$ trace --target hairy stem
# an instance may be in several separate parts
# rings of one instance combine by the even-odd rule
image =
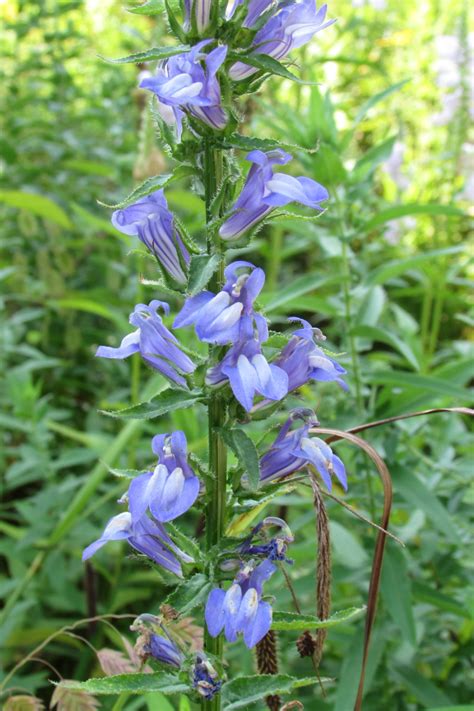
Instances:
[[[218,544],[225,531],[226,507],[226,480],[227,460],[226,447],[219,433],[225,422],[226,416],[225,404],[218,391],[210,395],[208,406],[208,425],[209,469],[210,480],[205,514],[206,520],[206,545],[208,551]],[[205,191],[207,234],[207,248],[209,254],[219,253],[220,257],[220,265],[213,279],[211,290],[218,291],[222,288],[224,279],[224,261],[218,237],[212,226],[212,202],[219,188],[222,179],[223,161],[222,152],[206,143],[204,147],[204,161],[203,166]],[[222,661],[223,643],[222,634],[213,639],[205,630],[204,651]],[[220,693],[212,699],[202,701],[202,710],[207,711],[220,711],[221,707]],[[213,365],[219,360],[221,347],[209,346],[209,365]]]

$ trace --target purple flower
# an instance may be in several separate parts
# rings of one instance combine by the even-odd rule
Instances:
[[[213,637],[217,637],[223,629],[228,642],[236,641],[238,634],[242,633],[246,646],[251,649],[264,637],[271,627],[272,617],[272,609],[269,603],[262,600],[263,583],[270,578],[277,568],[268,560],[264,560],[255,569],[251,563],[240,570],[231,586],[226,592],[220,588],[216,588],[211,591],[208,598],[205,611],[205,618],[209,634]]]
[[[180,563],[174,553],[186,562],[192,562],[192,559],[177,547],[170,538],[161,524],[154,522],[145,516],[135,521],[130,512],[122,512],[109,520],[102,535],[85,549],[82,556],[83,562],[91,557],[103,546],[110,541],[117,540],[127,540],[132,547],[169,571],[182,578],[182,571]]]
[[[261,481],[268,481],[285,477],[310,465],[317,469],[329,491],[332,487],[332,475],[336,476],[343,488],[347,490],[347,481],[344,464],[324,441],[315,437],[310,437],[309,430],[318,424],[314,411],[296,408],[283,426],[269,450],[260,460]],[[291,427],[295,419],[302,419],[304,424],[291,432]]]
[[[184,660],[184,656],[171,640],[155,633],[151,633],[148,642],[144,647],[144,652],[153,657],[162,663],[170,665],[177,668],[180,668]]]
[[[212,699],[220,690],[222,683],[218,678],[218,674],[207,658],[202,652],[197,652],[196,659],[193,669],[193,676],[192,685],[199,695],[208,700]]]
[[[198,32],[201,33],[208,27],[210,19],[210,13],[212,2],[212,0],[185,0],[185,24],[186,28],[189,28],[191,21],[191,14],[194,10],[196,21],[196,27]]]
[[[271,561],[284,561],[290,563],[294,562],[286,558],[286,552],[289,544],[293,542],[294,538],[290,529],[284,520],[278,517],[267,517],[253,528],[248,538],[240,545],[239,550],[242,555],[261,556],[266,558]],[[279,527],[279,532],[268,541],[263,543],[254,543],[255,537],[263,534],[270,528]]]
[[[342,377],[347,371],[335,360],[326,355],[323,350],[314,343],[314,337],[324,340],[324,337],[319,329],[314,329],[309,322],[301,318],[291,317],[289,321],[299,321],[304,327],[295,331],[292,337],[279,356],[275,359],[274,364],[285,371],[288,375],[288,392],[293,391],[312,379],[318,381],[336,381],[343,389],[347,390],[347,386]]]
[[[335,20],[324,22],[328,5],[324,5],[317,11],[316,0],[301,0],[303,1],[284,5],[275,15],[270,18],[256,34],[253,40],[251,55],[265,54],[279,61],[287,56],[289,52],[307,43],[318,32],[334,23]],[[229,73],[230,77],[235,80],[242,80],[254,74],[258,69],[242,62],[236,62],[231,67]]]
[[[181,350],[175,336],[167,329],[157,311],[160,307],[168,315],[170,307],[164,302],[153,300],[149,305],[138,304],[130,316],[129,321],[137,330],[125,336],[118,348],[101,346],[97,349],[96,356],[114,359],[124,359],[135,353],[139,352],[146,363],[180,386],[187,387],[187,383],[181,373],[187,374],[193,372],[197,366]]]
[[[242,24],[243,27],[247,28],[251,28],[259,18],[272,4],[274,0],[249,0],[247,8],[247,14]],[[226,20],[230,20],[233,16],[236,10],[243,2],[243,0],[230,0],[227,6],[225,14]]]
[[[236,261],[227,266],[224,273],[226,281],[222,290],[216,295],[208,291],[204,291],[195,296],[188,298],[175,320],[173,326],[177,328],[194,325],[198,338],[204,342],[219,344],[235,343],[239,340],[241,333],[253,334],[253,323],[256,323],[260,341],[265,340],[268,336],[268,329],[266,321],[262,315],[255,312],[252,305],[263,287],[265,276],[264,271],[245,261]],[[252,272],[238,274],[242,269],[250,268]]]
[[[246,411],[251,411],[254,398],[257,393],[270,400],[281,400],[288,393],[288,375],[283,369],[273,364],[269,364],[261,351],[260,341],[252,337],[249,341],[244,338],[231,347],[220,363],[207,371],[206,376],[206,384],[212,386],[218,386],[228,381],[235,397]]]
[[[207,55],[200,50],[214,40],[208,39],[200,42],[187,52],[173,56],[159,64],[156,75],[142,79],[140,86],[153,92],[158,100],[158,109],[166,122],[176,124],[178,141],[181,137],[183,115],[187,113],[204,122],[212,128],[220,130],[224,128],[227,122],[227,117],[221,105],[221,96],[220,87],[216,74],[225,59],[227,52],[227,46],[218,46]]]
[[[254,225],[261,220],[276,207],[286,205],[291,202],[298,202],[317,210],[322,210],[320,203],[329,197],[327,190],[317,182],[307,177],[296,178],[282,173],[274,173],[274,168],[276,164],[284,165],[291,160],[292,156],[280,149],[264,152],[255,149],[247,155],[247,159],[253,163],[239,197],[232,207],[232,214],[222,225],[219,231],[220,236],[226,240],[233,240],[238,238]]]
[[[187,511],[194,503],[199,493],[200,481],[188,463],[187,458],[187,444],[185,434],[181,431],[177,431],[170,434],[158,435],[153,438],[152,447],[159,460],[154,472],[148,472],[137,477],[131,482],[128,494],[129,508],[134,520],[140,519],[149,510],[157,521],[164,522],[175,519]]]
[[[186,273],[190,258],[189,254],[174,224],[173,214],[169,211],[163,190],[158,190],[124,209],[115,211],[112,216],[112,224],[123,234],[137,236],[157,259],[162,267],[178,283],[183,284],[187,281]]]

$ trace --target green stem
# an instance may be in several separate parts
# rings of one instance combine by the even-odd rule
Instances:
[[[225,423],[226,415],[225,403],[218,391],[210,395],[208,407],[209,482],[205,515],[206,519],[206,547],[208,551],[218,544],[225,532],[226,518],[226,493],[227,459],[226,447],[219,433]],[[207,232],[207,245],[209,254],[217,253],[220,257],[220,264],[211,284],[211,291],[220,291],[224,281],[224,260],[218,235],[211,225],[213,217],[211,206],[222,181],[223,159],[221,151],[206,143],[204,147],[204,174]],[[213,638],[205,631],[204,649],[210,655],[216,658],[219,666],[223,655],[223,635]],[[221,697],[218,693],[212,700],[203,700],[201,706],[204,711],[221,711]],[[221,347],[209,346],[209,364],[212,365],[219,361]]]

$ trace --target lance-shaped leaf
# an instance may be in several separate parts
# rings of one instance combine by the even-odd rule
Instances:
[[[289,71],[285,66],[271,56],[264,54],[247,54],[243,56],[239,54],[231,52],[229,55],[229,59],[234,59],[273,75],[277,75],[295,82],[303,84],[314,84],[314,82],[308,82],[300,79]]]
[[[136,5],[135,3],[131,5],[126,8],[128,12],[135,14],[139,14],[151,16],[162,14],[164,10],[163,0],[149,0],[145,3],[141,3],[137,0]]]
[[[192,297],[204,289],[219,266],[220,259],[218,254],[211,255],[201,254],[192,256],[189,269],[188,292]]]
[[[181,682],[178,676],[165,672],[155,672],[148,674],[137,673],[131,674],[123,674],[110,677],[94,678],[84,682],[72,681],[68,681],[62,682],[60,688],[84,691],[91,694],[102,695],[115,695],[123,693],[138,694],[144,694],[152,692],[160,692],[166,695],[189,692],[191,687]]]
[[[258,454],[254,443],[243,430],[237,428],[229,430],[220,429],[219,433],[224,441],[232,450],[238,459],[241,466],[248,475],[248,481],[250,489],[254,490],[258,488],[260,481],[260,467]]]
[[[165,187],[172,182],[187,176],[194,174],[194,168],[189,165],[178,165],[172,173],[155,176],[148,178],[131,192],[123,201],[113,205],[107,204],[99,201],[99,204],[112,209],[122,209],[157,190]]]
[[[212,586],[205,575],[198,573],[182,583],[166,598],[165,603],[172,606],[182,615],[186,615],[206,600],[208,594]]]
[[[143,402],[120,410],[101,410],[100,412],[109,416],[122,419],[152,419],[177,409],[190,407],[202,399],[204,394],[200,391],[189,392],[168,388],[147,402]]]
[[[179,46],[152,48],[146,51],[135,53],[125,57],[112,59],[100,56],[102,60],[112,64],[140,63],[157,60],[162,60],[183,52],[189,51],[190,47],[187,45],[177,45]]]
[[[282,674],[275,675],[264,675],[244,676],[233,679],[224,684],[222,688],[222,695],[223,707],[227,711],[246,707],[251,704],[257,702],[261,702],[266,696],[271,695],[290,693],[296,689],[318,683],[317,677],[305,678],[297,678]],[[323,682],[329,682],[329,679],[324,679]]]
[[[328,628],[357,619],[366,611],[366,606],[360,607],[351,607],[337,612],[325,620],[321,620],[317,617],[312,615],[302,615],[292,612],[284,612],[274,611],[273,618],[272,629],[279,631],[303,631],[309,628],[316,629]]]

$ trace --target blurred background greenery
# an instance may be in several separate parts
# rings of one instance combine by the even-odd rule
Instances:
[[[99,534],[124,487],[108,470],[112,467],[142,468],[151,462],[150,437],[158,431],[183,428],[194,451],[205,458],[206,439],[200,412],[188,410],[151,423],[109,419],[97,411],[122,407],[156,393],[165,384],[136,360],[101,363],[93,358],[97,344],[115,344],[126,331],[128,314],[136,302],[155,298],[153,264],[109,223],[110,212],[97,202],[116,203],[140,180],[168,169],[147,113],[147,98],[136,87],[141,66],[105,64],[98,56],[117,57],[168,41],[163,17],[130,13],[116,0],[0,0],[2,61],[0,93],[2,105],[0,145],[1,278],[1,506],[0,632],[3,675],[55,630],[94,614],[157,612],[168,582],[113,544],[85,568],[80,559],[82,548]],[[259,97],[245,103],[249,134],[279,139],[316,152],[295,149],[294,170],[320,180],[332,193],[328,211],[316,222],[288,217],[264,229],[245,256],[268,270],[261,304],[278,328],[285,328],[287,315],[300,314],[322,328],[349,373],[350,394],[320,384],[304,387],[303,402],[314,407],[323,425],[341,428],[429,407],[468,405],[467,386],[474,370],[466,303],[469,274],[469,220],[474,148],[469,130],[469,103],[472,98],[472,40],[465,1],[332,0],[329,11],[339,22],[294,58],[301,76],[319,86],[268,81]],[[465,418],[439,414],[369,431],[366,436],[384,457],[393,476],[396,499],[391,526],[406,548],[389,541],[368,676],[364,709],[466,708],[472,698],[472,560],[469,556],[472,448]],[[365,603],[375,531],[328,498],[333,548],[333,610]],[[322,699],[319,690],[300,695],[306,709],[350,711],[355,697],[363,627],[361,620],[336,627],[329,635],[320,673],[335,679]],[[62,634],[39,655],[55,669],[33,660],[15,673],[8,685],[48,702],[56,676],[80,679],[106,671],[87,642]],[[309,493],[303,488],[267,508],[285,514],[295,535],[291,575],[305,611],[314,612],[314,517]],[[381,489],[367,461],[344,443],[337,446],[348,468],[350,487],[345,500],[364,515],[377,520],[381,509]],[[184,182],[166,195],[188,230],[198,234],[203,225],[203,207]],[[114,648],[116,669],[126,666],[121,639],[104,623],[79,629],[95,649]],[[157,697],[100,701],[100,708],[165,710],[192,708]],[[299,659],[290,632],[280,642],[282,670],[310,675],[309,661]],[[250,671],[254,660],[241,643],[229,648],[231,671]],[[288,592],[273,588],[279,610],[292,607]],[[132,642],[127,621],[113,623]],[[198,522],[190,516],[185,525],[194,534]],[[283,420],[277,413],[265,430]]]

